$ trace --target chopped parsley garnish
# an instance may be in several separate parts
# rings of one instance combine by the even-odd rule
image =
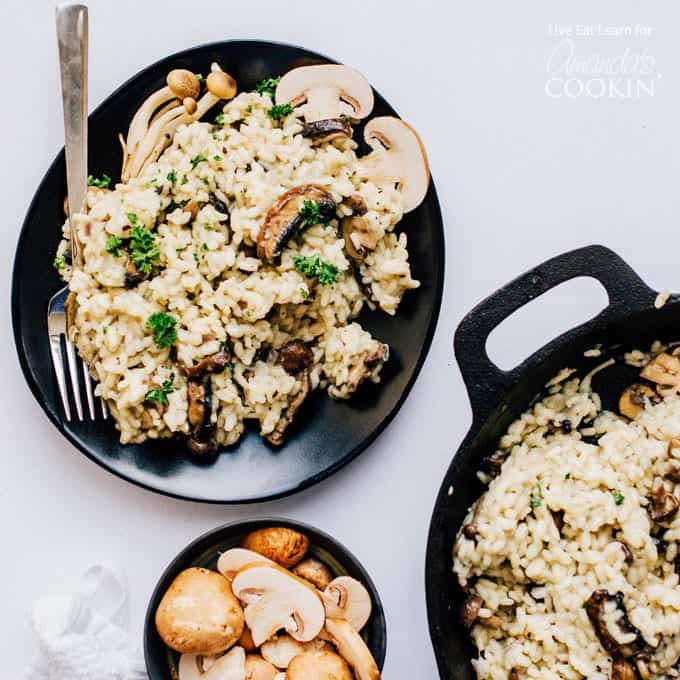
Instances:
[[[176,328],[177,320],[170,315],[164,312],[158,312],[153,314],[147,319],[146,328],[152,331],[156,345],[160,348],[168,348],[173,345],[177,338],[177,332]]]
[[[304,200],[302,207],[299,212],[299,213],[304,225],[309,226],[321,223],[326,224],[329,220],[322,215],[320,211],[320,207],[318,203],[312,200]]]
[[[203,154],[205,153],[201,153],[199,154],[190,160],[193,169],[195,169],[199,163],[200,163],[207,160],[207,155]]]
[[[197,262],[199,261],[199,257],[197,253],[194,252],[193,255],[193,259]]]
[[[194,74],[200,85],[201,84],[202,85],[203,84],[205,80],[204,76],[200,73],[196,73]]]
[[[151,389],[145,396],[145,402],[157,402],[163,405],[168,405],[167,395],[174,391],[172,380],[167,380],[162,383],[160,388]]]
[[[206,251],[208,250],[208,247],[206,243],[202,243],[201,246],[201,250]]]
[[[54,257],[53,263],[53,267],[59,272],[67,266],[67,262],[64,255],[59,255]]]
[[[106,251],[111,254],[115,257],[120,257],[120,250],[123,240],[115,235],[110,235],[106,241],[105,246]]]
[[[213,158],[214,161],[220,161],[222,160],[222,156],[218,155],[214,155]]]
[[[137,215],[134,213],[130,212],[126,215],[130,225],[135,226],[137,225],[139,220],[138,219]]]
[[[247,114],[248,113],[252,113],[252,105],[248,105],[246,109]]]
[[[179,247],[181,248],[176,248],[176,252],[179,253],[184,252],[182,251],[186,250],[186,247]]]
[[[530,505],[532,509],[536,508],[541,507],[543,498],[542,488],[542,484],[540,480],[539,480],[536,485],[535,491],[531,493],[530,500]]]
[[[277,121],[293,112],[293,108],[288,104],[273,105],[268,111],[269,117]]]
[[[300,292],[301,297],[305,299],[309,296],[309,292],[307,289],[301,288],[299,292]]]
[[[209,185],[209,181],[208,179],[203,177],[202,179],[201,177],[201,182],[205,184],[205,185]]]
[[[108,189],[110,185],[111,179],[107,174],[103,174],[101,180],[91,175],[88,176],[87,181],[88,186],[93,186],[97,188],[104,189]]]
[[[215,124],[222,126],[224,126],[225,119],[224,116],[224,112],[219,112],[221,113],[217,114],[214,120]]]
[[[311,256],[296,255],[294,258],[294,264],[297,271],[308,277],[316,277],[321,285],[325,285],[334,284],[337,280],[339,269],[328,262],[322,261],[318,253]]]
[[[276,88],[281,80],[281,76],[276,76],[278,77],[262,79],[256,86],[256,91],[260,94],[267,94],[273,98]]]
[[[130,256],[133,263],[138,270],[145,274],[150,273],[153,265],[159,258],[160,252],[156,244],[154,234],[144,226],[138,225],[133,228],[130,234]]]
[[[187,183],[188,181],[188,179],[186,175],[184,175],[181,181],[181,185],[183,185]]]
[[[177,175],[175,170],[173,168],[167,175],[167,180],[170,181],[173,186],[174,186],[177,180]]]
[[[230,369],[228,370],[232,370],[235,368],[235,364],[232,362],[230,362],[226,364],[226,368]]]
[[[625,496],[618,491],[614,491],[612,492],[614,499],[616,505],[620,505],[624,502]]]

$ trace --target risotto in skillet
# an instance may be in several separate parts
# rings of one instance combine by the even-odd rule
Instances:
[[[352,68],[333,65],[303,67],[260,83],[255,91],[237,94],[235,81],[215,64],[206,79],[181,69],[168,74],[168,85],[147,98],[133,118],[123,145],[124,157],[121,182],[110,188],[108,178],[90,178],[86,212],[72,219],[79,246],[76,259],[70,250],[68,221],[54,264],[69,283],[72,338],[98,383],[96,390],[115,418],[122,444],[183,435],[193,453],[202,457],[239,441],[247,421],[255,421],[262,436],[273,445],[281,444],[298,410],[314,390],[324,390],[334,399],[347,399],[365,381],[379,382],[381,368],[388,359],[389,347],[353,321],[365,305],[393,316],[405,292],[420,285],[411,275],[405,234],[394,233],[403,214],[421,203],[429,185],[428,161],[417,133],[399,119],[381,116],[368,121],[363,136],[373,151],[359,158],[351,124],[370,115],[374,102],[370,84]],[[214,122],[201,122],[214,107]]]

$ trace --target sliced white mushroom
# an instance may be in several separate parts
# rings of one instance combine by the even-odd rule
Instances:
[[[361,73],[344,65],[325,64],[301,67],[292,70],[283,76],[276,89],[275,100],[277,104],[290,104],[305,120],[302,135],[327,141],[337,136],[351,136],[352,132],[348,119],[360,120],[370,114],[374,104],[374,97],[371,85]]]
[[[244,613],[246,622],[251,631],[254,643],[257,647],[271,638],[277,631],[284,629],[296,640],[306,642],[315,638],[323,628],[325,613],[321,599],[316,590],[284,569],[273,564],[256,564],[242,568],[232,581],[233,592],[245,606]]]
[[[245,651],[239,647],[235,647],[223,656],[210,660],[210,663],[204,663],[204,657],[190,654],[183,654],[180,658],[178,669],[179,680],[246,680],[245,662],[246,658]]]
[[[348,621],[341,619],[327,618],[325,625],[325,630],[331,641],[336,647],[338,652],[352,668],[358,680],[379,680],[381,676],[380,672],[370,651],[359,634]]]
[[[236,576],[237,572],[247,565],[257,563],[270,564],[274,564],[273,561],[254,551],[243,548],[232,548],[221,554],[217,563],[217,568],[220,573],[230,581]]]
[[[428,190],[430,178],[429,166],[426,152],[418,134],[412,127],[399,118],[388,116],[374,118],[368,122],[364,130],[365,141],[374,150],[359,160],[358,175],[371,179],[376,184],[394,184],[402,195],[404,212],[411,212],[422,202]]]
[[[307,643],[303,643],[293,639],[290,635],[282,634],[274,637],[261,645],[260,652],[263,658],[280,669],[286,669],[294,657],[305,651]]]
[[[324,591],[322,597],[327,617],[347,620],[355,630],[361,631],[366,624],[371,615],[372,607],[370,594],[363,584],[350,576],[340,576],[333,580]]]
[[[279,670],[273,665],[257,654],[247,654],[245,664],[246,680],[274,680]]]

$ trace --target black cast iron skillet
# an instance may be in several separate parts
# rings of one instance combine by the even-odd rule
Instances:
[[[141,445],[120,446],[111,418],[106,422],[67,423],[63,418],[48,349],[46,326],[47,301],[62,286],[51,265],[59,240],[65,184],[63,151],[50,167],[31,204],[18,243],[13,273],[12,312],[15,340],[23,372],[34,395],[54,425],[85,455],[120,477],[166,495],[202,501],[229,503],[261,501],[294,493],[331,475],[364,451],[394,417],[412,387],[426,357],[436,325],[443,287],[444,247],[442,220],[435,189],[432,183],[423,204],[403,218],[396,229],[407,233],[413,274],[422,284],[419,289],[407,292],[396,316],[366,311],[358,320],[365,329],[391,346],[390,359],[383,371],[381,385],[368,385],[347,402],[334,401],[317,391],[301,410],[287,443],[278,450],[267,445],[251,427],[237,445],[208,464],[198,464],[187,455],[184,443],[177,441],[151,441]],[[253,89],[259,80],[305,65],[331,62],[327,57],[297,47],[261,41],[229,41],[200,46],[168,57],[143,70],[111,95],[90,117],[89,171],[94,175],[108,174],[118,181],[122,154],[116,134],[127,129],[132,115],[149,94],[164,85],[167,72],[176,67],[206,74],[214,60],[235,77],[241,91]],[[377,92],[372,116],[398,115]],[[355,140],[363,140],[363,124],[355,127]],[[207,115],[210,121],[218,113],[216,108]],[[360,154],[369,151],[364,144]]]
[[[618,255],[603,246],[589,246],[555,257],[516,279],[479,304],[463,319],[455,334],[455,354],[467,388],[472,408],[473,422],[443,481],[432,516],[426,558],[426,584],[429,627],[441,679],[450,680],[473,680],[475,675],[469,661],[476,653],[459,621],[459,612],[464,598],[452,571],[452,549],[455,538],[469,507],[485,490],[476,475],[483,457],[495,451],[498,441],[510,423],[523,413],[542,392],[547,381],[565,367],[575,368],[582,375],[609,358],[620,358],[624,352],[636,348],[647,350],[654,340],[671,341],[680,338],[680,298],[674,296],[658,311],[653,305],[656,295]],[[593,319],[562,335],[539,350],[513,370],[503,371],[491,362],[486,351],[486,342],[491,331],[514,312],[538,296],[564,282],[579,277],[592,277],[602,284],[609,297],[609,305]],[[602,398],[604,408],[614,410],[622,389],[634,381],[640,370],[618,361],[615,365],[595,375],[592,385]],[[601,345],[603,353],[598,357],[584,357],[584,352]]]
[[[310,540],[309,554],[325,563],[335,576],[348,575],[360,581],[370,593],[372,602],[372,612],[362,634],[379,668],[383,668],[386,652],[386,622],[383,608],[377,589],[358,559],[346,548],[331,536],[309,525],[283,518],[264,518],[228,524],[217,528],[201,536],[184,549],[171,563],[161,577],[151,597],[146,614],[144,629],[144,651],[149,680],[172,680],[176,677],[176,671],[179,655],[166,647],[158,634],[155,624],[155,613],[164,594],[178,573],[189,567],[197,566],[214,570],[220,553],[240,545],[248,533],[263,528],[276,526],[291,528],[307,535]]]

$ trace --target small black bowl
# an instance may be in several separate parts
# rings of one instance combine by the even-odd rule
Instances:
[[[183,570],[194,566],[215,569],[219,554],[230,548],[239,546],[249,532],[268,527],[286,527],[304,533],[310,540],[309,554],[326,564],[334,575],[349,575],[363,583],[371,595],[372,605],[371,617],[362,632],[364,638],[378,666],[382,671],[386,653],[386,623],[383,607],[375,585],[356,557],[337,541],[326,533],[306,524],[282,518],[265,518],[227,524],[212,530],[194,541],[175,557],[161,577],[152,595],[146,614],[144,628],[144,652],[149,680],[172,680],[177,678],[176,670],[179,655],[165,645],[158,634],[155,624],[155,613],[162,598],[176,576]]]

